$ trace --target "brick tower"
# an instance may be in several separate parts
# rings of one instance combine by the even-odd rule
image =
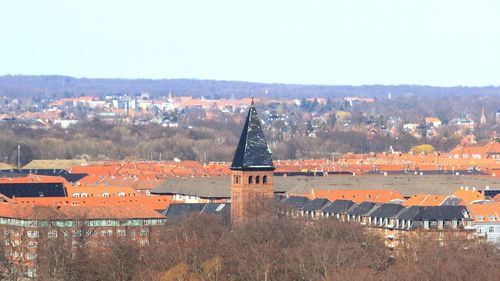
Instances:
[[[234,157],[231,167],[231,219],[232,223],[237,223],[246,219],[269,213],[271,205],[274,199],[273,173],[274,167],[271,152],[267,146],[266,141],[257,112],[252,98],[252,101]]]

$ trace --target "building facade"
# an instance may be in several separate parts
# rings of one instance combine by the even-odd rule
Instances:
[[[242,222],[246,219],[266,213],[266,209],[270,208],[274,200],[274,194],[273,173],[274,167],[271,152],[268,147],[266,141],[256,109],[252,101],[234,157],[231,167],[231,219],[232,223]]]

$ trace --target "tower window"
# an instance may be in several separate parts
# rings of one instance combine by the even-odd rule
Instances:
[[[260,176],[256,176],[255,182],[257,183],[255,184],[259,184],[260,182]]]
[[[249,184],[252,184],[253,182],[253,176],[249,176],[248,181]]]
[[[265,174],[262,179],[262,183],[265,184],[267,183],[267,177]]]

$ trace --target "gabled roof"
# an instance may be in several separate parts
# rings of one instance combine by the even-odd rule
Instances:
[[[232,163],[231,168],[233,170],[274,170],[274,165],[273,165],[271,152],[267,145],[264,133],[261,126],[261,122],[254,106],[252,105],[249,110],[244,126]]]
[[[22,168],[25,169],[69,169],[74,166],[79,166],[88,164],[87,163],[87,161],[82,159],[51,159],[47,160],[33,160]]]
[[[336,200],[325,206],[322,210],[323,213],[336,214],[346,213],[349,209],[355,207],[353,206],[357,206],[353,201],[349,200]]]
[[[185,203],[181,204],[172,204],[166,209],[161,213],[166,216],[168,220],[173,220],[181,218],[190,214],[203,214],[220,215],[224,219],[228,221],[230,217],[230,204],[222,203]]]
[[[290,208],[297,209],[302,209],[304,206],[309,200],[307,197],[303,196],[292,196],[284,198],[279,202]]]
[[[378,205],[372,202],[363,202],[357,206],[356,207],[351,209],[347,212],[349,215],[353,215],[360,216],[364,215],[368,213]]]
[[[468,189],[459,189],[455,191],[453,195],[458,198],[460,198],[468,204],[470,204],[476,201],[480,201],[485,199],[485,196],[480,191]]]
[[[167,209],[160,213],[164,215],[170,220],[180,218],[187,215],[196,212],[194,213],[199,213],[202,211],[206,204],[204,203],[192,203],[190,204],[173,204],[169,205]]]
[[[465,205],[465,203],[461,198],[457,198],[452,196],[448,196],[441,204],[442,206],[451,205]]]
[[[308,201],[303,207],[302,210],[304,211],[313,212],[319,210],[324,207],[324,206],[330,202],[328,199],[322,198],[316,198],[316,199]]]
[[[48,206],[40,206],[0,203],[0,217],[33,220],[59,220],[92,219],[140,219],[165,218],[164,216],[153,210],[145,206],[141,205],[115,206],[111,205],[103,206],[62,206],[58,207]]]
[[[400,220],[405,220],[418,221],[422,220],[423,215],[427,207],[423,206],[411,206],[404,211],[400,213],[395,217]]]
[[[382,204],[380,207],[373,211],[370,215],[372,217],[388,218],[395,217],[401,210],[405,209],[405,207],[401,205],[397,204]]]
[[[154,194],[179,194],[195,196],[206,198],[230,198],[231,194],[230,185],[230,178],[226,177],[214,177],[212,178],[200,178],[178,179],[169,179],[159,185],[151,191]]]
[[[431,206],[426,208],[422,218],[424,220],[446,220],[467,219],[471,219],[465,206]]]
[[[475,222],[497,223],[500,224],[500,203],[496,203],[482,204],[474,204],[468,205],[468,209],[470,212]]]
[[[404,206],[437,206],[442,205],[442,204],[447,198],[448,197],[442,195],[424,194],[415,194],[405,201],[403,203]]]

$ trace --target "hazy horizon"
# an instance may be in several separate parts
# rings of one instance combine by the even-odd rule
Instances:
[[[500,20],[496,14],[500,7],[500,1],[429,1],[408,2],[390,0],[376,1],[317,1],[310,3],[299,1],[254,1],[250,3],[237,3],[228,0],[206,1],[145,1],[138,3],[130,1],[21,1],[0,3],[0,34],[4,43],[0,47],[0,75],[59,75],[80,78],[151,79],[187,79],[306,85],[420,85],[440,87],[484,87],[500,85],[500,79],[496,74],[500,60],[500,40],[496,35]]]
[[[112,80],[116,79],[123,80],[150,80],[154,81],[169,80],[182,80],[205,81],[226,82],[247,83],[256,84],[285,85],[306,86],[345,87],[364,87],[377,86],[390,87],[407,86],[422,87],[445,88],[487,88],[491,87],[498,88],[500,85],[446,85],[446,86],[422,84],[348,84],[317,84],[297,83],[275,82],[250,81],[244,80],[213,79],[195,78],[191,78],[175,77],[171,78],[165,77],[156,78],[138,77],[125,78],[123,77],[88,77],[84,76],[80,77],[62,74],[1,74],[0,77],[12,76],[37,77],[35,76],[44,77],[67,77],[75,79],[97,79]]]

